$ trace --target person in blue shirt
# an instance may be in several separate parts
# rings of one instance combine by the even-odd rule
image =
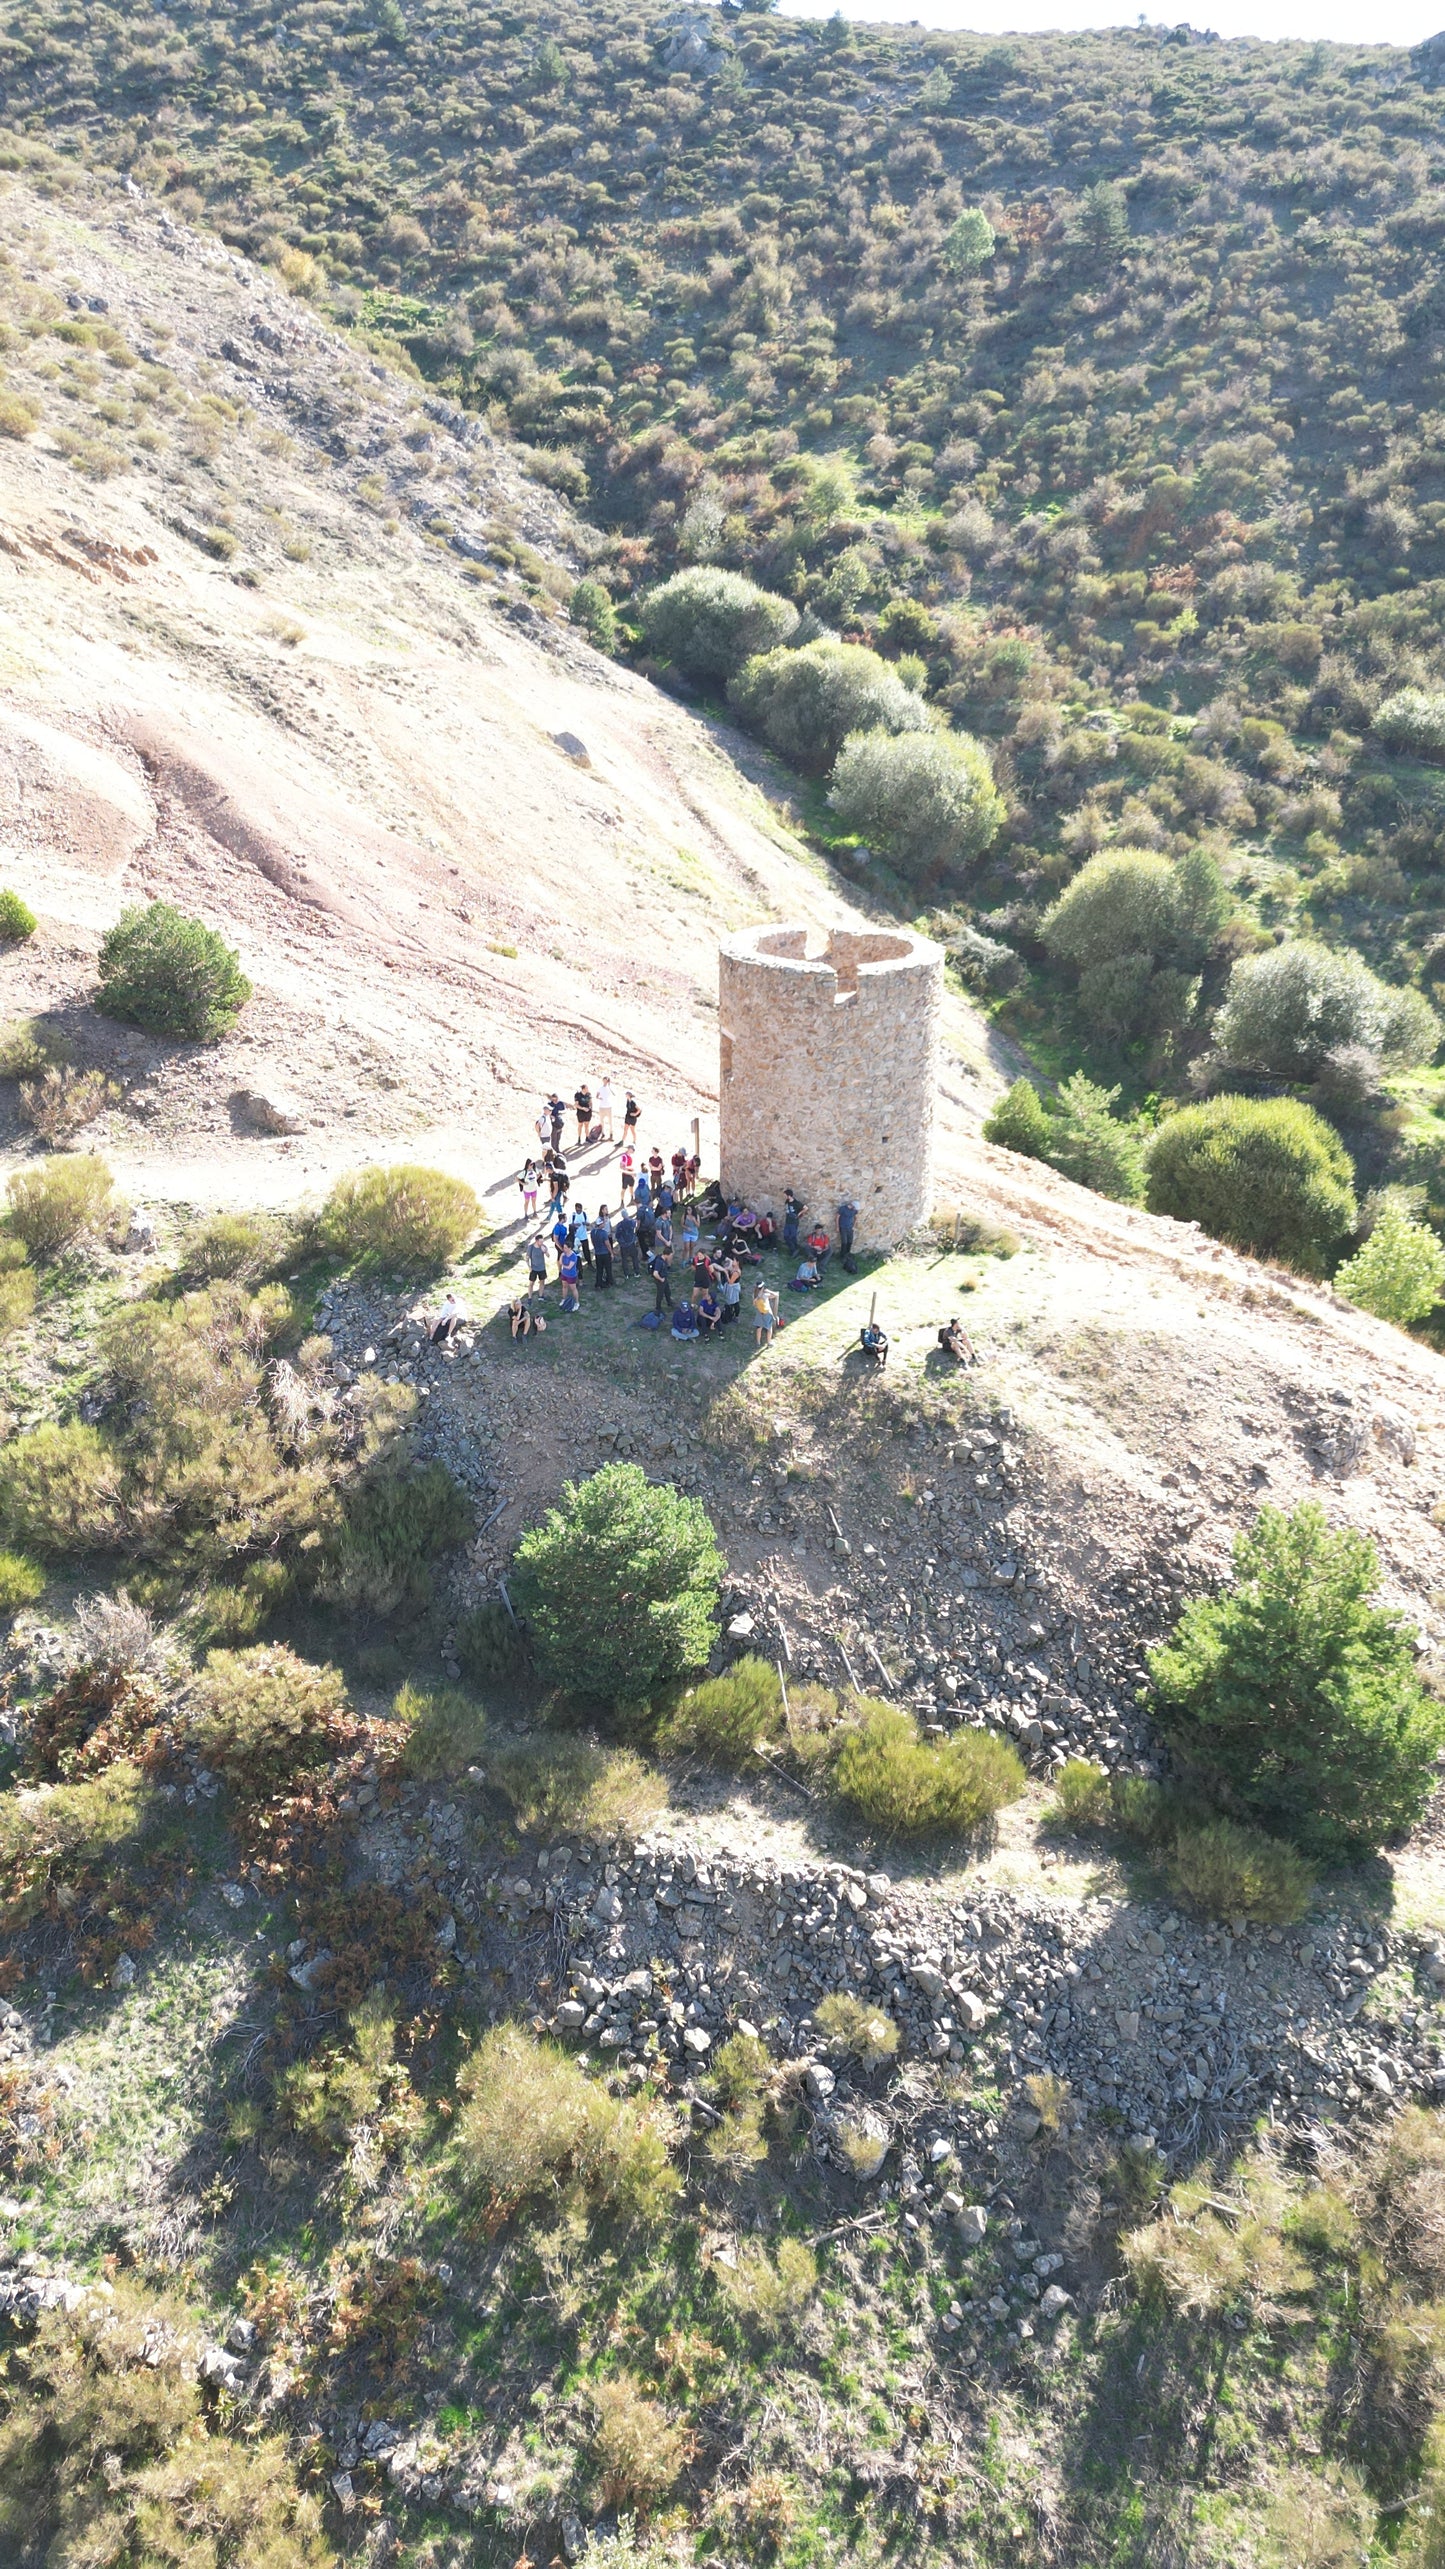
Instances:
[[[591,1225],[590,1238],[595,1265],[595,1290],[609,1289],[613,1282],[613,1252],[614,1230],[605,1204],[600,1206],[598,1216]]]
[[[691,1302],[685,1300],[674,1309],[670,1335],[676,1340],[695,1340],[699,1334],[698,1316]]]
[[[576,1250],[569,1246],[562,1251],[559,1266],[562,1289],[561,1308],[563,1312],[577,1312],[580,1308],[578,1288],[580,1263]]]
[[[638,1223],[631,1211],[623,1210],[616,1226],[616,1243],[621,1259],[621,1274],[623,1279],[640,1276],[639,1241]]]

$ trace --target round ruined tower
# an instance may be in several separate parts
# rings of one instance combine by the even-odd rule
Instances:
[[[932,1149],[944,956],[940,947],[912,933],[836,930],[812,937],[804,927],[762,927],[735,934],[720,946],[720,1105],[722,1182],[727,1194],[780,1210],[789,1185],[831,1230],[839,1203],[849,1196],[859,1209],[856,1239],[863,1250],[891,1247],[930,1211]]]

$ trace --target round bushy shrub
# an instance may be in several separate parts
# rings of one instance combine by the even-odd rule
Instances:
[[[1219,1596],[1197,1598],[1187,1606],[1169,1642],[1147,1653],[1158,1720],[1183,1768],[1211,1794],[1272,1833],[1325,1858],[1372,1850],[1413,1826],[1435,1786],[1435,1758],[1445,1736],[1445,1713],[1416,1676],[1412,1636],[1403,1618],[1374,1603],[1379,1564],[1373,1543],[1352,1528],[1332,1529],[1319,1506],[1306,1502],[1289,1515],[1267,1507],[1235,1542],[1233,1584]]]
[[[249,1798],[287,1791],[299,1775],[325,1766],[347,1744],[353,1728],[342,1674],[333,1666],[308,1662],[285,1646],[262,1646],[242,1651],[212,1650],[195,1684],[190,1739],[203,1761],[234,1790]]]
[[[640,620],[647,647],[700,679],[728,679],[754,654],[771,652],[796,630],[799,612],[788,600],[768,592],[735,572],[697,565],[677,573],[643,601]]]
[[[995,229],[979,207],[966,208],[944,237],[941,256],[947,265],[965,274],[977,273],[992,259],[996,245]]]
[[[665,1753],[695,1753],[724,1766],[744,1768],[753,1763],[758,1745],[772,1742],[782,1729],[784,1720],[782,1687],[775,1667],[757,1656],[743,1656],[725,1672],[688,1689],[666,1713],[658,1730],[657,1745]]]
[[[834,767],[829,799],[845,827],[865,835],[892,858],[905,875],[916,881],[975,860],[993,843],[1006,811],[985,749],[969,735],[955,732],[872,730],[847,736]]]
[[[437,1272],[452,1262],[477,1228],[481,1209],[473,1189],[463,1181],[421,1166],[403,1164],[387,1168],[371,1167],[342,1178],[333,1189],[319,1219],[324,1243],[340,1258],[404,1272]]]
[[[162,901],[126,912],[101,942],[97,1004],[104,1013],[162,1036],[213,1043],[228,1031],[253,991],[236,954],[215,931]]]
[[[1035,1159],[1047,1160],[1051,1135],[1051,1121],[1037,1089],[1027,1078],[1019,1078],[995,1105],[985,1120],[981,1131],[985,1141]]]
[[[98,1231],[108,1217],[113,1199],[113,1181],[105,1162],[90,1154],[54,1159],[44,1166],[14,1171],[7,1183],[10,1227],[34,1259],[41,1262],[52,1260]]]
[[[749,659],[728,689],[729,700],[744,721],[782,755],[806,771],[823,774],[832,766],[850,732],[921,732],[930,726],[925,703],[879,655],[863,647],[830,640],[816,640],[796,650],[775,650]]]
[[[1178,862],[1141,847],[1119,846],[1097,854],[1086,863],[1045,915],[1042,932],[1050,953],[1083,971],[1141,956],[1160,961],[1198,962],[1224,923],[1229,899],[1215,860],[1203,849],[1194,849]]]
[[[584,630],[596,648],[609,655],[615,651],[617,643],[617,620],[612,600],[603,583],[586,577],[575,585],[569,605],[570,620]]]
[[[1373,717],[1373,730],[1387,747],[1399,753],[1430,761],[1445,762],[1445,692],[1410,689],[1401,690],[1384,700]]]
[[[558,1685],[614,1703],[636,1702],[703,1665],[718,1637],[717,1598],[725,1564],[703,1504],[668,1485],[652,1484],[638,1465],[614,1461],[586,1480],[564,1487],[562,1504],[521,1538],[513,1584],[514,1602],[529,1624],[542,1672]]]
[[[833,1769],[832,1786],[837,1797],[883,1838],[900,1839],[964,1834],[977,1828],[1024,1790],[1025,1774],[1015,1750],[995,1734],[965,1729],[939,1745],[922,1741],[911,1715],[879,1701],[864,1701],[857,1724],[845,1734]]]
[[[0,889],[0,944],[18,943],[29,939],[35,932],[37,925],[36,915],[13,889]]]
[[[1151,1211],[1198,1223],[1213,1236],[1259,1256],[1280,1259],[1305,1273],[1322,1274],[1357,1220],[1351,1163],[1338,1134],[1313,1109],[1291,1099],[1258,1100],[1226,1095],[1178,1112],[1160,1127],[1146,1153],[1147,1203]]]
[[[1214,1031],[1219,1052],[1233,1064],[1297,1080],[1314,1080],[1340,1055],[1361,1052],[1389,1065],[1407,1065],[1428,1061],[1438,1044],[1440,1029],[1434,1012],[1420,992],[1383,983],[1356,955],[1297,940],[1236,963]]]

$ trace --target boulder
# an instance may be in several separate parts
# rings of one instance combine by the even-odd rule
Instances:
[[[250,1085],[235,1091],[233,1102],[239,1112],[258,1131],[271,1135],[294,1135],[307,1131],[308,1118],[305,1110],[291,1088],[283,1073],[263,1067],[253,1074]]]

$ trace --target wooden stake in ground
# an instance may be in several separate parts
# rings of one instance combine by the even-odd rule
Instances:
[[[869,1328],[873,1326],[876,1315],[877,1294],[875,1290],[870,1301]]]

